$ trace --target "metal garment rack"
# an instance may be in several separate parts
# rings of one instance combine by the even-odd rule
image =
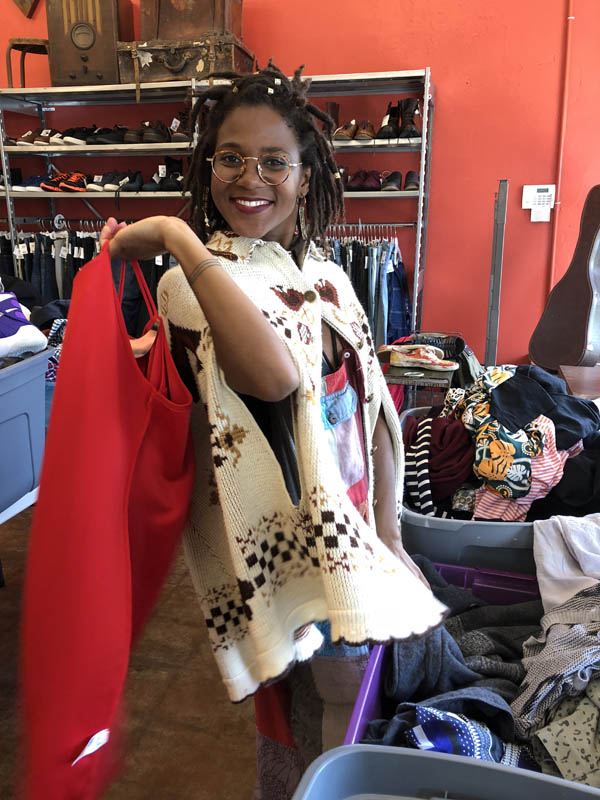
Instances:
[[[37,155],[45,158],[48,171],[53,167],[50,159],[56,156],[81,154],[85,156],[137,156],[153,154],[189,155],[191,148],[184,145],[124,145],[93,147],[5,147],[4,110],[17,111],[37,117],[42,126],[46,128],[46,112],[55,110],[56,106],[100,106],[129,104],[140,103],[163,103],[184,102],[209,86],[209,80],[185,80],[160,83],[142,83],[137,93],[135,84],[119,84],[95,86],[0,89],[0,164],[4,178],[5,194],[13,247],[16,243],[17,225],[13,199],[45,198],[49,203],[52,217],[56,216],[55,199],[75,199],[83,202],[100,219],[99,213],[82,193],[11,192],[9,158],[13,155]],[[416,220],[404,223],[391,222],[389,226],[415,229],[415,255],[413,279],[413,306],[411,325],[413,331],[419,330],[421,324],[428,218],[432,127],[435,90],[429,67],[422,69],[387,72],[320,75],[305,76],[312,81],[308,93],[310,98],[377,95],[419,96],[422,110],[422,129],[420,137],[409,139],[334,142],[335,153],[420,153],[419,183],[418,190],[345,192],[345,200],[417,201]],[[127,199],[182,198],[178,193],[152,193],[127,194]],[[113,198],[113,193],[88,193],[91,199]],[[177,215],[184,215],[187,202]],[[229,82],[225,80],[213,80],[212,84]]]
[[[501,286],[505,230],[507,209],[508,187],[509,181],[503,178],[499,183],[498,192],[495,193],[494,218],[494,226],[489,295],[485,354],[484,365],[489,366],[496,366],[499,322]]]

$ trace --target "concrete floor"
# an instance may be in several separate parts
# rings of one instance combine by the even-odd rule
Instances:
[[[129,710],[128,729],[128,747],[124,772],[105,794],[102,800],[250,800],[255,778],[255,732],[252,700],[236,706],[229,702],[212,657],[204,624],[181,553],[176,560],[154,614],[131,659],[126,695]],[[15,733],[18,638],[20,603],[31,515],[29,509],[0,527],[0,553],[6,584],[0,591],[0,798],[13,798],[16,743]]]

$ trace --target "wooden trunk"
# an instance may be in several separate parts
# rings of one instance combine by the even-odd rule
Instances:
[[[140,83],[176,80],[201,79],[215,71],[234,71],[243,73],[252,72],[254,68],[254,54],[231,34],[223,33],[208,33],[197,39],[182,41],[165,41],[119,42],[117,46],[120,78],[120,83]],[[136,71],[136,60],[139,66]]]
[[[140,0],[140,40],[155,40],[188,41],[199,38],[211,31],[232,33],[237,39],[242,39],[242,0]]]

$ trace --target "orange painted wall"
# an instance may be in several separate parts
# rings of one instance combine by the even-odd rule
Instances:
[[[529,337],[543,309],[547,291],[550,224],[529,222],[529,213],[520,209],[522,184],[554,182],[559,125],[560,95],[567,0],[452,0],[389,0],[282,3],[277,0],[244,0],[244,40],[263,64],[271,56],[287,73],[302,62],[312,74],[395,70],[431,66],[437,92],[434,133],[424,318],[426,327],[461,331],[481,359],[484,351],[492,239],[494,193],[500,178],[510,179],[502,290],[499,362],[525,360]],[[600,181],[600,149],[596,145],[600,122],[600,49],[597,44],[600,24],[598,0],[574,0],[575,11],[569,111],[556,271],[557,280],[568,266],[577,236],[580,214],[587,190]],[[32,20],[26,20],[10,0],[2,0],[1,51],[8,36],[44,36],[45,12],[42,0]],[[410,217],[414,210],[405,201],[349,202],[348,219],[390,220]],[[47,84],[48,74],[42,58],[29,57],[28,84]],[[341,115],[367,112],[377,126],[383,110],[372,98],[362,106],[350,107],[345,100]],[[357,154],[346,159],[351,168],[370,164]],[[414,164],[407,160],[398,166],[403,172]],[[5,70],[0,66],[0,84],[5,85]],[[409,240],[402,244],[410,259]]]

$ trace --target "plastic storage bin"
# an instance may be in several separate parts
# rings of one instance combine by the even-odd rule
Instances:
[[[0,523],[35,501],[45,439],[45,373],[47,368],[48,350],[0,370],[0,440],[4,454],[0,461]]]
[[[433,800],[536,800],[581,800],[600,797],[600,790],[520,769],[447,754],[372,745],[354,745],[333,749],[314,761],[303,777],[292,800],[422,800],[426,798]]]
[[[402,534],[404,546],[409,553],[421,553],[432,561],[522,573],[535,574],[535,565],[533,555],[533,523],[488,522],[435,518],[422,515],[404,507],[402,515]],[[421,407],[404,411],[400,417],[401,426],[407,415],[423,416],[429,412],[428,408]]]
[[[436,564],[436,568],[448,583],[470,591],[479,598],[489,603],[498,605],[525,602],[538,598],[539,593],[536,579],[532,576],[515,574],[490,570],[480,570],[452,565]],[[373,648],[363,677],[344,740],[345,745],[358,743],[364,736],[368,723],[374,719],[381,718],[381,689],[383,682],[383,673],[385,645],[378,645]]]

